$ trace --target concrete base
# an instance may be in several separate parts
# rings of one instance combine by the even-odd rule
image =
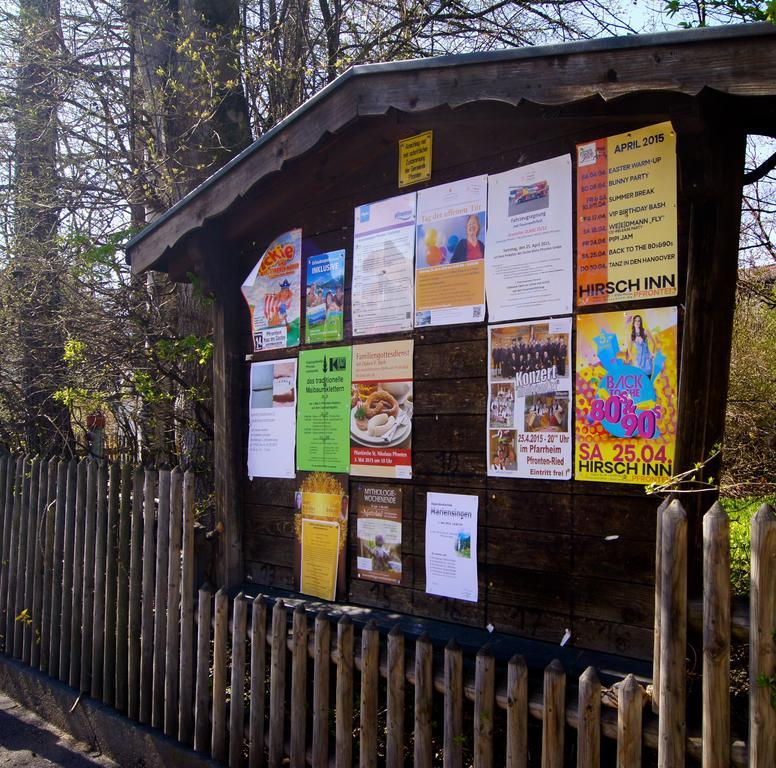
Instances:
[[[128,719],[115,710],[86,696],[82,697],[74,711],[70,712],[78,694],[70,687],[12,659],[0,655],[0,690],[59,729],[92,746],[121,765],[148,768],[214,768],[220,764],[195,752],[156,730]]]

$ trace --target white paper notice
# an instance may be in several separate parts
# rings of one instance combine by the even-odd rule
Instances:
[[[416,194],[412,193],[355,208],[352,292],[352,311],[353,335],[357,336],[405,331],[413,329]]]
[[[249,409],[250,417],[248,440],[248,478],[259,477],[295,478],[296,397],[297,387],[297,360],[293,358],[251,364]]]
[[[428,492],[427,497],[425,540],[426,593],[473,602],[478,602],[477,541],[478,496]]]
[[[491,326],[489,330],[488,382],[489,386],[487,420],[488,476],[559,480],[569,480],[572,474],[571,367],[570,351],[571,317],[552,320]]]
[[[487,300],[490,321],[498,322],[514,319],[570,314],[572,310],[573,279],[572,200],[572,167],[570,154],[488,176],[488,246],[485,261]]]

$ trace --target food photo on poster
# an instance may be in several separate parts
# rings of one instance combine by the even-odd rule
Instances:
[[[294,229],[279,236],[270,244],[259,261],[250,272],[242,285],[242,292],[249,308],[254,351],[260,351],[297,346],[300,342],[301,241],[302,229]]]
[[[677,429],[677,308],[664,307],[581,315],[577,317],[575,478],[581,480],[647,484],[672,477]]]

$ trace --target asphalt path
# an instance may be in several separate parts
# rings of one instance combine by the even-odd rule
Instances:
[[[48,768],[52,766],[65,766],[69,768],[90,768],[95,766],[116,767],[115,763],[102,754],[92,751],[88,745],[76,742],[65,733],[57,729],[1,692],[0,693],[0,768]]]

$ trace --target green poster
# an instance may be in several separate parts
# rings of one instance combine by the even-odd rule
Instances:
[[[298,373],[297,450],[297,470],[348,473],[350,468],[351,359],[351,346],[300,351]]]

